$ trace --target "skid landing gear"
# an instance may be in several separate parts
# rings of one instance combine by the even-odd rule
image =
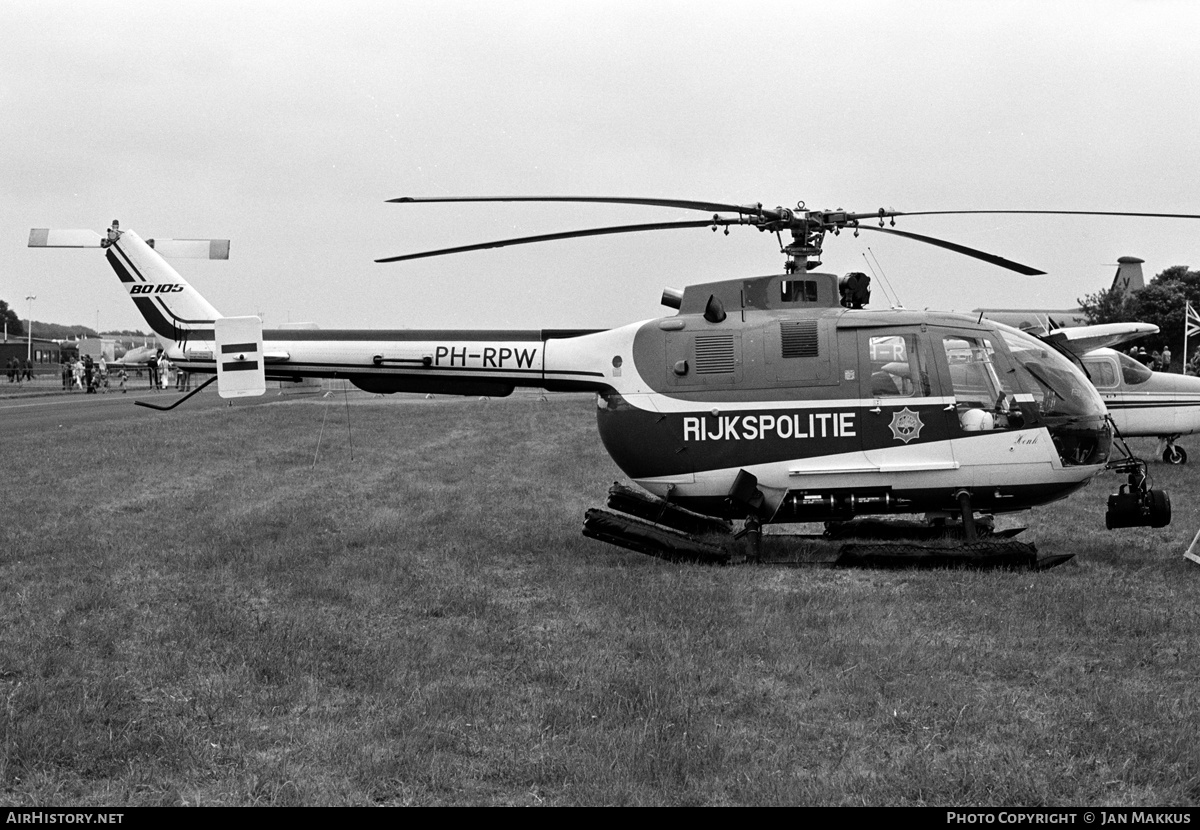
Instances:
[[[743,529],[734,536],[734,540],[744,539],[748,548],[747,556],[751,562],[758,563],[762,562],[762,536],[761,523],[756,516],[750,515],[745,521]]]
[[[969,492],[963,489],[957,495],[961,525],[928,524],[914,537],[924,542],[915,542],[913,536],[896,535],[877,533],[877,539],[843,545],[837,561],[838,565],[882,568],[952,568],[1045,570],[1070,560],[1074,554],[1039,557],[1035,545],[1016,541],[1011,538],[1025,528],[996,533],[990,516],[976,518]]]
[[[593,508],[585,514],[583,535],[669,561],[724,565],[750,563],[783,566],[812,565],[846,567],[903,568],[1047,569],[1070,559],[1071,555],[1039,557],[1035,546],[1011,539],[1024,528],[994,532],[990,517],[975,518],[967,496],[963,524],[938,524],[873,520],[832,523],[824,535],[763,534],[758,516],[750,515],[741,530],[734,534],[732,524],[697,514],[615,483],[610,489],[607,506],[618,512]]]
[[[733,539],[732,526],[729,522],[700,515],[614,482],[609,491],[607,506],[618,513],[593,508],[585,513],[583,535],[645,554],[672,561],[712,564],[728,564],[732,556],[726,545]]]

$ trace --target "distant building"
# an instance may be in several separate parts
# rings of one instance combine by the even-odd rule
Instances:
[[[79,356],[90,355],[97,363],[101,357],[110,362],[114,360],[117,342],[114,338],[102,337],[84,337],[76,341]]]
[[[18,357],[23,363],[29,353],[35,369],[57,366],[61,357],[61,350],[59,344],[54,341],[35,337],[31,339],[13,336],[0,341],[0,366],[4,366],[11,358]]]

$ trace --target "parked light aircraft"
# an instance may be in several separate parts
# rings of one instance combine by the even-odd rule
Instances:
[[[1181,436],[1200,432],[1200,378],[1172,373],[1155,372],[1128,355],[1106,348],[1087,352],[1082,361],[1093,383],[1101,395],[1120,434],[1125,437],[1156,437],[1160,442],[1156,452],[1168,464],[1185,464],[1188,456],[1185,449],[1174,442]]]
[[[159,351],[158,346],[139,346],[127,350],[122,357],[111,362],[110,365],[123,366],[129,368],[141,368],[158,359]]]
[[[257,317],[223,317],[146,242],[114,222],[107,232],[33,230],[31,247],[99,247],[174,363],[189,372],[216,374],[222,396],[261,394],[267,378],[342,377],[365,391],[503,396],[519,387],[595,392],[600,438],[615,461],[634,482],[657,498],[654,522],[681,506],[709,518],[743,520],[752,538],[760,524],[840,520],[860,515],[910,513],[961,518],[966,539],[975,538],[974,514],[1018,511],[1066,497],[1109,467],[1129,473],[1129,483],[1109,499],[1108,527],[1163,526],[1171,519],[1167,493],[1147,487],[1143,461],[1130,457],[1112,464],[1113,436],[1102,399],[1078,366],[1050,344],[1017,329],[973,316],[904,310],[866,311],[869,277],[815,273],[825,233],[850,229],[889,233],[950,249],[1028,275],[1038,270],[944,240],[883,227],[884,220],[911,214],[888,210],[861,214],[670,200],[577,197],[397,200],[402,201],[568,201],[646,204],[705,211],[710,219],[591,229],[394,257],[390,261],[553,239],[635,231],[744,225],[791,236],[783,274],[720,280],[664,292],[663,303],[678,313],[609,330],[263,330]],[[640,550],[627,518],[606,514],[624,525],[590,534]]]

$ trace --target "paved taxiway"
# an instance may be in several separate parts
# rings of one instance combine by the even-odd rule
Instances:
[[[134,421],[149,418],[167,418],[179,412],[228,406],[230,401],[220,398],[214,386],[200,392],[171,412],[161,412],[134,405],[134,401],[143,400],[161,406],[169,405],[180,398],[183,393],[168,391],[155,392],[144,388],[123,393],[87,394],[83,392],[37,396],[17,396],[0,399],[0,422],[5,439],[70,426],[81,426],[122,419]],[[233,399],[233,406],[257,406],[294,398],[269,392],[258,398]]]

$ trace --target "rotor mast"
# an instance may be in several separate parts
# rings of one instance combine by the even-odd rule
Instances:
[[[802,209],[804,204],[800,202],[798,213],[782,207],[776,209],[781,215],[781,222],[785,222],[792,238],[791,243],[780,248],[785,257],[785,272],[789,274],[815,269],[822,263],[820,259],[826,229],[823,221],[813,221],[813,214]]]
[[[781,244],[781,251],[785,256],[785,270],[788,274],[816,269],[820,266],[825,234],[831,229],[836,236],[843,227],[853,227],[857,237],[861,214],[850,214],[840,209],[835,211],[807,211],[805,205],[803,201],[797,203],[796,210],[777,206],[774,211],[765,212],[756,223],[762,229],[772,228],[778,235],[784,228],[790,233],[792,241],[786,245]],[[880,219],[889,213],[881,208],[879,213]]]

